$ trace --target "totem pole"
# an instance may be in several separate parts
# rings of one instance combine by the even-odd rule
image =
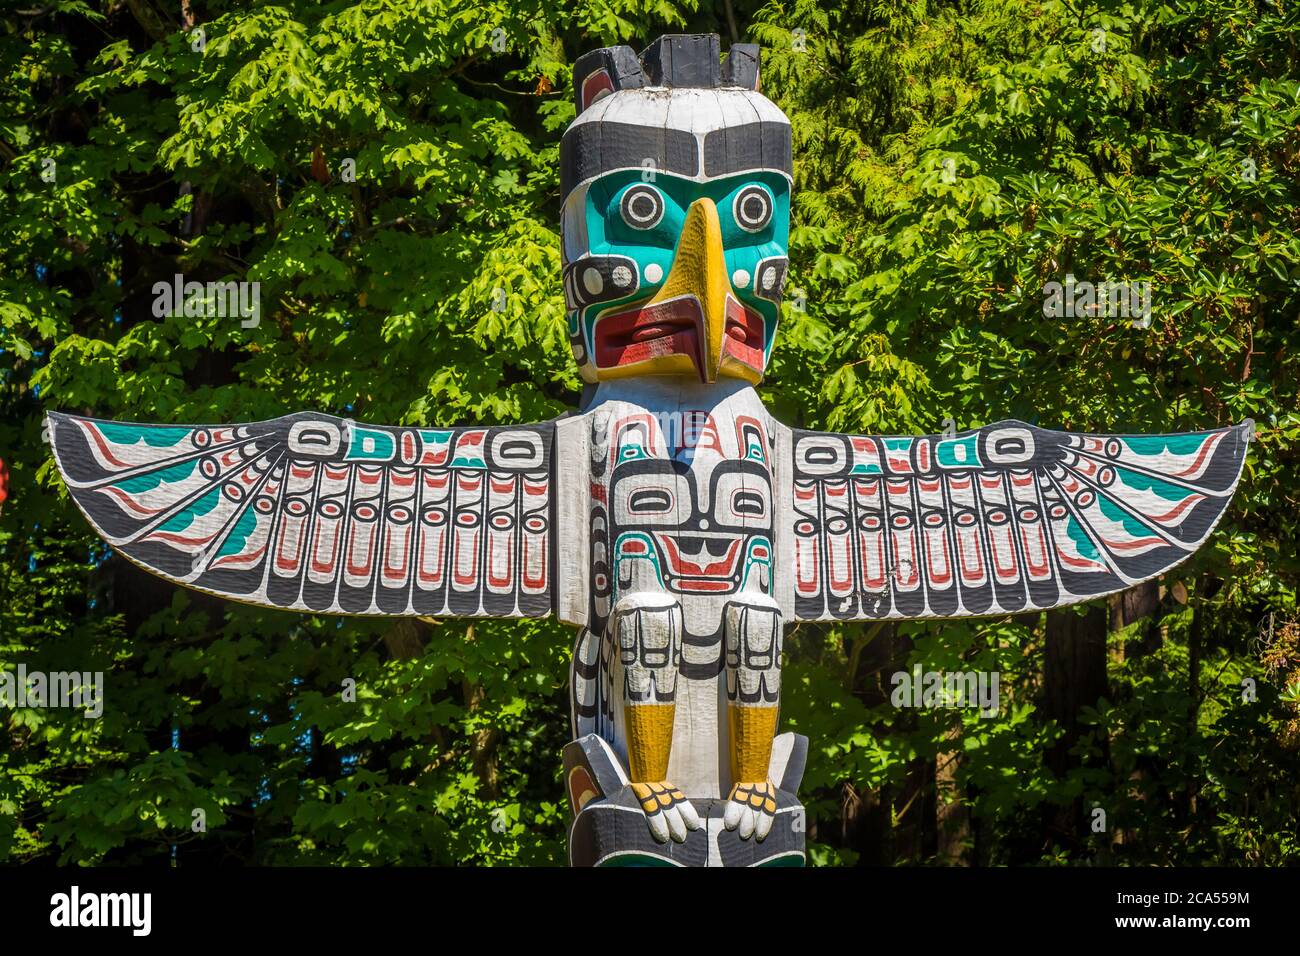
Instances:
[[[964,433],[918,437],[852,436],[792,429],[771,418],[756,392],[773,349],[786,270],[792,176],[790,124],[760,92],[758,48],[734,44],[723,61],[717,36],[663,36],[639,55],[621,45],[582,55],[573,72],[578,115],[561,140],[563,279],[572,348],[590,393],[580,414],[520,427],[379,427],[307,412],[256,424],[203,426],[128,424],[50,413],[53,453],[73,499],[99,533],[127,559],[173,582],[238,601],[306,612],[390,616],[540,617],[551,613],[579,628],[571,674],[573,740],[562,754],[571,806],[570,862],[576,865],[799,865],[804,861],[803,812],[796,795],[808,743],[796,734],[777,735],[783,631],[794,622],[942,618],[1034,612],[1107,595],[1157,575],[1182,561],[1207,538],[1230,500],[1244,462],[1250,425],[1159,437],[1068,434],[1009,420]]]

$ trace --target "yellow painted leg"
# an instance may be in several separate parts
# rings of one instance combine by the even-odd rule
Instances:
[[[731,702],[728,706],[728,719],[731,743],[731,762],[733,785],[724,815],[724,826],[730,830],[738,829],[742,840],[755,835],[760,842],[766,838],[774,823],[776,810],[776,787],[768,778],[772,746],[777,724],[778,708],[774,706],[748,706]]]
[[[780,664],[783,623],[779,607],[770,596],[747,594],[745,605],[737,604],[729,608],[726,621],[728,724],[730,733],[732,784],[723,820],[727,830],[737,830],[742,840],[754,836],[761,842],[769,834],[775,821],[777,789],[768,777],[779,706]]]
[[[659,703],[627,704],[624,708],[629,768],[632,789],[644,812],[653,836],[660,842],[685,842],[688,830],[699,829],[701,822],[693,806],[681,791],[666,780],[672,739],[675,705]]]
[[[675,705],[671,703],[641,703],[626,705],[624,709],[629,767],[632,782],[658,781],[666,777],[671,747],[675,709]]]

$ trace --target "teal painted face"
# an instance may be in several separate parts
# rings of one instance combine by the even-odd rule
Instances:
[[[570,337],[585,377],[593,381],[640,374],[683,374],[713,382],[720,377],[739,377],[755,383],[762,377],[774,343],[786,270],[790,211],[790,180],[779,172],[751,171],[700,182],[667,173],[618,170],[598,177],[572,196],[565,210],[565,283]]]

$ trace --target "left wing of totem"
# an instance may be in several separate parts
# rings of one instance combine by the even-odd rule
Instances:
[[[250,425],[184,426],[122,423],[49,413],[54,458],[76,504],[107,543],[139,566],[178,584],[240,602],[301,611],[363,615],[539,617],[552,611],[554,583],[552,425],[453,428],[375,427],[320,414],[300,413]]]
[[[894,437],[853,436],[795,430],[793,436],[792,566],[794,611],[797,620],[909,619],[991,615],[1045,610],[1104,596],[1156,576],[1185,560],[1206,540],[1225,511],[1240,477],[1253,423],[1207,431],[1162,435],[1092,435],[1045,430],[1016,420],[950,436]]]

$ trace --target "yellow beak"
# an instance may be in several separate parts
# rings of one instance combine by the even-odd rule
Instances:
[[[726,325],[726,302],[731,287],[726,268],[720,222],[716,207],[712,199],[698,198],[690,205],[680,236],[673,264],[661,288],[648,304],[653,304],[691,294],[699,301],[704,317],[704,340],[703,347],[705,368],[701,370],[705,382],[717,382],[722,355]]]

